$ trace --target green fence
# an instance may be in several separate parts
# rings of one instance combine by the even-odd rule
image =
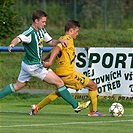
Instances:
[[[133,0],[20,0],[15,0],[17,1],[14,7],[14,9],[18,11],[25,27],[26,24],[26,26],[31,23],[31,16],[32,12],[38,9],[40,9],[45,10],[48,15],[48,24],[49,28],[58,29],[62,27],[64,27],[65,22],[69,19],[75,19],[79,21],[80,21],[82,29],[83,28],[88,29],[92,28],[97,29],[95,28],[107,30],[108,29],[124,29],[133,28]]]

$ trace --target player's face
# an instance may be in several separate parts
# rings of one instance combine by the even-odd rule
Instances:
[[[46,17],[43,17],[38,20],[36,20],[36,25],[38,29],[39,30],[43,28],[46,24]]]
[[[79,27],[75,27],[77,28],[73,28],[72,31],[71,37],[74,39],[76,39],[77,36],[79,32]]]

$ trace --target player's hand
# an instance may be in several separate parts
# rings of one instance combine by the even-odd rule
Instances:
[[[66,40],[60,40],[60,42],[63,47],[67,47],[68,43],[68,41]]]
[[[8,48],[8,50],[10,53],[12,49],[15,45],[11,43]]]
[[[53,65],[49,62],[43,62],[43,66],[48,69]]]

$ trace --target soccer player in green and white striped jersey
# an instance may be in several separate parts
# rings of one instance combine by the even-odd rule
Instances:
[[[44,11],[38,10],[32,14],[32,21],[33,19],[32,25],[31,25],[21,34],[14,38],[9,46],[8,50],[11,52],[12,48],[19,43],[22,42],[24,47],[25,53],[25,55],[22,61],[20,74],[19,74],[17,82],[14,84],[10,84],[5,87],[0,93],[0,98],[2,98],[6,96],[23,88],[26,84],[31,78],[32,77],[36,77],[50,84],[55,85],[58,89],[58,91],[59,95],[69,103],[71,104],[74,109],[79,108],[78,103],[71,95],[68,91],[64,85],[64,82],[50,69],[45,68],[43,64],[41,59],[42,55],[42,51],[43,43],[45,42],[49,44],[50,46],[54,46],[59,43],[60,43],[65,47],[67,47],[67,40],[53,40],[51,36],[49,35],[44,27],[46,24],[47,15]]]

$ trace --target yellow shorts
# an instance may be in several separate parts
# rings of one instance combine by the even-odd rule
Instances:
[[[75,72],[67,76],[60,76],[64,83],[66,87],[71,88],[76,90],[80,90],[85,87],[86,87],[90,79],[88,78],[90,77],[87,77],[83,74],[81,73]]]

